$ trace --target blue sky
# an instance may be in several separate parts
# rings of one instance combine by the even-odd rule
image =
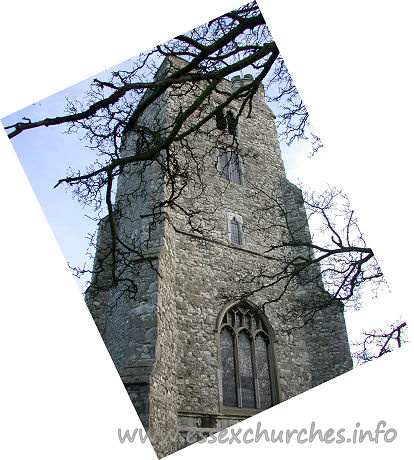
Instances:
[[[13,146],[34,190],[44,212],[66,258],[71,261],[72,265],[82,266],[84,261],[87,247],[86,235],[94,230],[95,224],[86,215],[93,215],[92,210],[83,209],[72,197],[71,191],[66,189],[65,185],[54,188],[58,179],[63,177],[70,166],[75,170],[82,168],[93,159],[93,152],[86,149],[76,135],[68,135],[62,134],[64,128],[60,126],[54,126],[47,128],[43,127],[16,137],[13,141]],[[63,112],[65,105],[65,96],[74,97],[88,85],[80,84],[65,91],[52,96],[46,100],[32,105],[2,120],[5,125],[19,119],[23,115],[33,120],[42,118]]]

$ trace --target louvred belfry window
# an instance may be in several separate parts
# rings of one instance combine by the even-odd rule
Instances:
[[[229,110],[226,115],[223,111],[216,112],[216,128],[223,132],[223,133],[227,133],[233,136],[237,136],[237,120],[233,113]]]
[[[251,409],[267,409],[276,403],[274,376],[272,370],[273,356],[269,334],[261,316],[250,306],[244,304],[231,307],[224,315],[220,327],[220,345],[222,390],[223,406]]]
[[[236,119],[231,111],[228,111],[227,114],[227,127],[228,133],[234,136],[237,134],[236,127],[237,126]]]
[[[224,113],[221,111],[219,111],[216,115],[216,123],[217,129],[218,129],[224,132],[226,131],[226,119]]]

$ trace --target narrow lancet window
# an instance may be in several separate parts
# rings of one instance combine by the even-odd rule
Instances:
[[[231,227],[231,241],[233,244],[242,245],[242,235],[241,224],[235,219],[237,218],[233,218],[230,225]]]

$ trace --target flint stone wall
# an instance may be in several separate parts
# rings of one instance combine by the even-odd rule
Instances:
[[[213,118],[206,127],[190,137],[191,155],[184,145],[171,146],[182,168],[199,174],[200,180],[190,181],[177,202],[181,206],[164,209],[157,215],[154,226],[154,205],[171,192],[156,164],[129,167],[119,179],[116,204],[118,232],[137,250],[126,263],[126,274],[135,280],[138,289],[133,297],[124,295],[120,287],[111,287],[110,264],[103,256],[110,243],[109,225],[106,221],[101,224],[95,265],[99,270],[99,276],[95,275],[86,297],[90,310],[144,425],[150,429],[186,431],[225,428],[249,415],[241,413],[233,414],[223,410],[219,379],[220,371],[217,317],[246,287],[241,280],[261,271],[268,273],[278,271],[283,252],[264,252],[285,237],[280,213],[274,203],[290,211],[289,223],[306,237],[310,237],[300,191],[286,179],[272,113],[265,101],[262,86],[254,98],[250,119],[243,113],[238,120],[237,147],[242,163],[243,180],[241,185],[230,182],[221,175],[218,166],[219,148],[231,144],[235,139],[217,129]],[[263,305],[275,335],[274,351],[279,401],[284,401],[352,368],[345,325],[340,305],[318,315],[313,323],[288,332],[281,317],[299,302],[310,302],[324,291],[320,279],[313,288],[292,285],[279,301],[267,303],[280,295],[280,286],[259,291],[248,299],[259,307]],[[202,84],[183,95],[172,89],[158,104],[148,108],[141,122],[153,126],[167,126],[181,109],[185,109],[203,88]],[[183,437],[177,440],[157,441],[155,447],[160,458],[183,446]],[[233,215],[242,223],[243,246],[231,244],[229,222]],[[221,103],[220,94],[212,94],[205,107]],[[125,154],[135,148],[132,134],[126,141]],[[237,115],[240,106],[235,100],[229,108]],[[183,209],[197,211],[190,222]],[[231,82],[224,80],[221,89],[232,91]],[[203,110],[194,116],[203,117]]]

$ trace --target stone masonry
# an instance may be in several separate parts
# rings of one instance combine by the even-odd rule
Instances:
[[[123,269],[123,278],[130,281],[112,285],[112,266],[109,251],[111,234],[107,217],[100,222],[93,278],[86,296],[88,306],[143,424],[148,429],[177,430],[183,435],[176,440],[157,440],[154,446],[160,458],[186,445],[185,435],[189,430],[200,434],[227,427],[257,412],[260,408],[226,407],[223,403],[223,387],[220,354],[220,322],[228,308],[241,302],[247,287],[245,280],[252,275],[276,271],[284,254],[266,251],[285,236],[281,217],[269,203],[269,195],[289,211],[289,224],[310,237],[300,190],[286,179],[272,112],[265,102],[262,86],[253,99],[251,117],[243,111],[237,122],[236,145],[233,136],[218,128],[213,117],[204,128],[190,136],[188,144],[178,143],[170,147],[181,171],[188,171],[194,179],[188,181],[175,202],[180,206],[159,206],[173,191],[160,161],[128,167],[119,178],[115,208],[118,235],[134,250],[118,254],[118,270]],[[250,306],[268,321],[271,352],[272,404],[284,401],[351,369],[352,363],[341,305],[319,312],[310,324],[293,329],[284,324],[283,313],[303,302],[311,305],[316,297],[326,294],[316,266],[315,285],[297,283],[289,287],[280,300],[273,302],[282,288],[277,285],[251,293],[244,305]],[[180,110],[187,108],[203,85],[184,91],[183,87],[170,89],[159,102],[150,106],[137,123],[166,130]],[[220,148],[237,149],[242,183],[235,183],[223,176],[219,162]],[[230,92],[250,81],[250,76],[221,81],[221,90]],[[236,218],[241,230],[242,244],[231,243],[231,220]],[[196,117],[201,117],[206,109],[219,105],[224,96],[218,92],[210,97]],[[125,156],[135,148],[136,139],[132,131],[125,140]],[[166,59],[159,71],[160,75],[178,62]],[[229,109],[235,114],[239,113],[240,101],[233,100]]]

